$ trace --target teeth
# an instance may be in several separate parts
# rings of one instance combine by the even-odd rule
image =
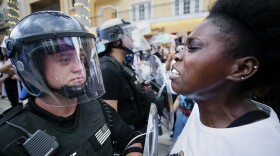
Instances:
[[[173,68],[171,72],[173,74],[179,75],[178,71]]]

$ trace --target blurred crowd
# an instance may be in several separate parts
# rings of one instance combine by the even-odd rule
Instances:
[[[10,102],[12,107],[13,106],[22,105],[22,101],[18,98],[20,98],[19,96],[21,92],[21,85],[19,80],[18,82],[18,78],[14,72],[12,65],[9,58],[7,57],[6,52],[6,46],[5,42],[8,38],[9,32],[9,30],[6,30],[4,38],[0,40],[1,45],[0,62],[0,88],[1,98],[7,98]]]

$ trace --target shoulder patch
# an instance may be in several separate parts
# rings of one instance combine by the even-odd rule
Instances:
[[[103,145],[103,143],[107,140],[111,133],[111,132],[107,125],[105,124],[101,127],[102,128],[98,130],[95,134],[96,138],[101,145]]]

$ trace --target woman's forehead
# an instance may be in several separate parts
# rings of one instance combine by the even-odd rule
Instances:
[[[221,35],[220,31],[217,30],[219,29],[209,22],[211,21],[205,20],[202,22],[195,28],[194,29],[189,35],[187,39],[187,43],[188,42],[195,40],[213,40],[213,38],[215,39],[219,36],[217,35]]]

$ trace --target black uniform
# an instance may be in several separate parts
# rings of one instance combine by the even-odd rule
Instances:
[[[39,129],[44,130],[49,135],[55,137],[59,145],[55,155],[59,156],[72,155],[109,156],[113,156],[113,150],[112,140],[117,141],[124,146],[129,142],[132,137],[132,132],[118,117],[111,107],[105,104],[101,104],[101,102],[97,100],[78,105],[74,114],[66,118],[54,116],[41,108],[34,104],[34,100],[28,100],[30,101],[23,110],[18,113],[10,119],[8,121],[13,124],[22,127],[24,130],[14,127],[6,123],[0,124],[0,134],[1,138],[0,143],[0,152],[4,155],[17,155],[19,156],[28,155],[22,144],[29,136],[23,131],[25,130],[32,134],[36,132]]]
[[[105,88],[106,92],[103,96],[103,99],[110,100],[118,100],[118,112],[122,119],[129,125],[136,129],[140,128],[146,125],[146,120],[148,116],[148,110],[145,110],[144,107],[139,101],[141,101],[139,93],[137,93],[130,82],[129,78],[125,76],[124,70],[123,68],[125,67],[112,57],[108,56],[103,56],[100,60],[100,66],[102,73]],[[137,78],[133,77],[134,81],[138,86],[139,81],[137,82],[136,83]],[[135,72],[132,70],[129,71],[133,72],[134,76],[136,76]]]

